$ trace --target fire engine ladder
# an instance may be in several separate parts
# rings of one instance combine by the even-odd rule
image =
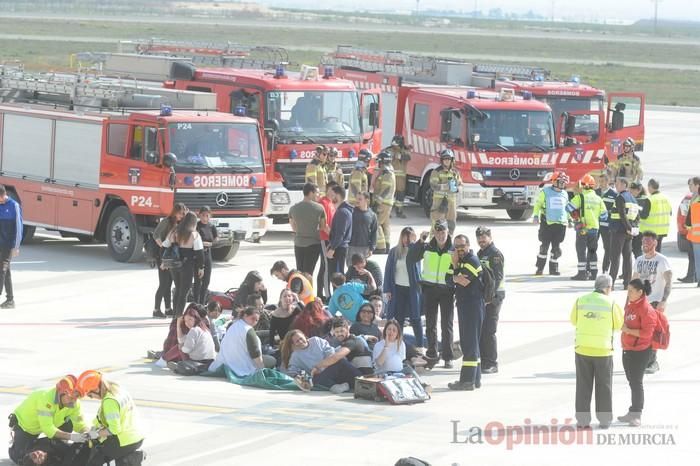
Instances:
[[[368,72],[383,73],[406,76],[431,75],[435,73],[439,59],[432,57],[411,55],[400,51],[378,51],[359,48],[351,46],[339,45],[334,53],[325,55],[322,59],[322,64],[347,69],[354,69]]]
[[[289,65],[289,58],[287,50],[281,47],[273,46],[248,46],[227,42],[183,41],[165,40],[155,39],[139,39],[131,41],[120,41],[118,50],[122,53],[134,53],[144,55],[155,55],[186,58],[196,64],[212,66],[219,66],[237,68],[262,69],[272,69],[281,64]]]
[[[113,109],[123,106],[125,102],[134,97],[139,96],[144,97],[150,95],[154,98],[160,98],[158,88],[145,88],[134,83],[111,79],[95,78],[66,73],[28,73],[14,69],[0,68],[0,100],[7,101],[22,101],[55,103],[64,103],[70,106],[76,105],[88,107],[107,108]],[[57,97],[64,100],[56,100]]]
[[[414,55],[399,51],[378,51],[358,48],[353,46],[339,45],[334,53],[325,55],[322,60],[323,64],[349,69],[355,69],[368,72],[377,72],[397,75],[406,77],[415,76],[431,76],[435,74],[439,64],[444,63],[448,64],[453,63],[463,64],[472,63],[462,59]],[[515,79],[533,79],[539,75],[546,77],[549,76],[549,71],[539,67],[535,67],[516,65],[478,64],[473,66],[473,71],[481,76],[491,75],[495,78],[506,76]]]

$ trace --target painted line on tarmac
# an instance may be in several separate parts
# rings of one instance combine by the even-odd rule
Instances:
[[[170,465],[193,464],[195,460],[224,452],[228,450],[236,449],[274,436],[279,436],[280,432],[271,432],[266,434],[260,435],[250,439],[234,443],[228,443],[224,446],[213,449],[208,449],[202,452],[181,458],[175,461],[170,462]]]
[[[170,323],[165,321],[161,322],[157,321],[155,322],[150,319],[145,319],[142,321],[133,321],[129,322],[111,321],[106,322],[102,321],[72,322],[43,322],[39,323],[33,322],[10,322],[0,323],[0,327],[22,327],[26,326],[39,327],[73,327],[77,328],[86,327],[135,327],[139,328],[148,327],[156,327],[160,326],[165,327]]]

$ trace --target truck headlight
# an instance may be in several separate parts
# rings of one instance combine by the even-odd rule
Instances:
[[[274,204],[289,204],[290,202],[290,198],[288,193],[286,192],[271,192],[270,197],[270,202]]]
[[[472,171],[471,174],[472,178],[476,181],[483,181],[484,179],[484,178],[481,172],[477,171]]]

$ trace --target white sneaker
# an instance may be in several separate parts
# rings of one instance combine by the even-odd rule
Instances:
[[[167,366],[167,362],[161,357],[154,363],[157,367],[164,368],[168,367]]]
[[[340,394],[349,391],[350,387],[348,383],[342,383],[340,384],[336,384],[330,387],[329,391],[334,394]]]

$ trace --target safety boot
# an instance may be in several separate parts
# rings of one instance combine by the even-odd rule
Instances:
[[[597,269],[594,269],[590,271],[588,275],[588,280],[596,280],[598,274]]]
[[[558,262],[554,262],[550,260],[549,265],[549,275],[557,276],[561,275],[559,271],[559,267]]]
[[[585,271],[579,270],[577,274],[569,278],[572,280],[577,281],[583,281],[587,280],[587,274]]]

